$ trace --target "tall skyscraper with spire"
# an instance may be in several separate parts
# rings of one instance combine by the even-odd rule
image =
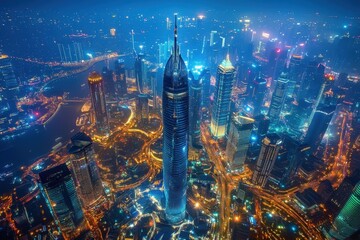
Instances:
[[[225,136],[227,131],[227,128],[230,116],[230,109],[231,95],[234,82],[235,78],[235,69],[230,61],[229,55],[227,55],[226,59],[218,66],[216,82],[214,100],[214,105],[211,116],[211,124],[210,128],[212,136],[215,138],[221,138]]]
[[[188,81],[187,68],[180,54],[177,39],[177,15],[175,15],[174,46],[172,54],[167,62],[164,72],[163,87],[163,96],[162,98],[163,106],[163,177],[166,209],[165,210],[167,220],[171,223],[179,223],[185,218],[186,200],[187,176],[188,146],[188,127],[189,123],[188,110],[189,106]]]

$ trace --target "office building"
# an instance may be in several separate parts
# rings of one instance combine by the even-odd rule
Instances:
[[[99,133],[103,134],[107,134],[109,130],[109,125],[107,112],[106,105],[104,89],[104,82],[101,76],[101,75],[94,71],[94,72],[90,73],[88,80],[92,105],[92,110],[94,114],[96,127]]]
[[[122,98],[123,96],[127,94],[127,89],[126,74],[125,63],[123,59],[117,59],[115,62],[115,84],[114,88],[116,93],[118,97]]]
[[[81,195],[80,197],[82,200],[84,206],[89,206],[102,196],[103,192],[102,182],[101,181],[98,168],[96,164],[95,155],[92,144],[91,138],[84,133],[80,132],[71,138],[71,143],[68,147],[68,153],[71,154],[71,160],[72,168],[74,173],[76,185],[79,187]]]
[[[215,90],[214,101],[214,105],[212,110],[211,119],[211,123],[210,127],[211,135],[216,139],[221,138],[225,136],[227,132],[227,128],[230,116],[230,106],[232,90],[235,79],[235,69],[230,61],[229,55],[227,55],[226,59],[218,66]]]
[[[267,88],[266,83],[268,82],[263,78],[259,78],[261,77],[257,78],[253,81],[253,85],[251,89],[252,90],[250,93],[250,98],[253,104],[253,116],[256,116],[260,114]]]
[[[104,81],[104,85],[105,93],[108,97],[113,98],[115,95],[115,85],[113,71],[107,68],[108,67],[103,67],[102,72],[102,74],[101,74]]]
[[[284,77],[284,75],[283,75],[277,80],[276,84],[275,89],[273,93],[269,110],[268,115],[270,119],[271,122],[275,124],[279,120],[281,111],[283,107],[286,96],[286,91],[288,82],[289,81],[282,77]]]
[[[146,65],[144,57],[145,57],[144,54],[140,53],[136,56],[135,61],[135,77],[136,81],[137,89],[139,93],[143,93],[144,87],[146,81],[146,77],[147,71]]]
[[[4,102],[5,107],[8,111],[13,112],[17,112],[17,96],[19,89],[19,83],[15,75],[10,59],[7,55],[0,55],[0,88],[4,88],[4,92],[1,97],[1,102],[5,101]]]
[[[201,101],[202,80],[196,72],[196,70],[194,71],[189,71],[189,82],[190,86],[189,91],[190,95],[189,108],[189,132],[190,140],[189,138],[191,145],[195,148],[201,148],[200,130],[201,118]],[[198,78],[194,77],[197,76]]]
[[[148,120],[149,116],[149,107],[148,100],[149,96],[146,94],[140,94],[137,96],[136,107],[136,119],[139,121],[144,121]]]
[[[346,239],[354,233],[360,229],[360,220],[359,216],[360,208],[360,183],[358,183],[350,197],[345,204],[338,215],[335,219],[329,233],[333,238],[341,240]]]
[[[262,144],[259,156],[256,163],[255,170],[252,177],[252,183],[261,187],[264,187],[266,184],[273,167],[278,156],[278,154],[282,144],[282,141],[278,134],[272,133],[274,134],[269,134],[262,140]]]
[[[39,173],[41,185],[41,189],[53,216],[56,219],[61,231],[65,237],[65,239],[73,239],[81,233],[78,231],[84,223],[84,216],[79,199],[77,195],[75,185],[71,175],[71,173],[66,164],[62,164]]]
[[[311,149],[313,153],[319,146],[327,129],[330,122],[335,111],[336,106],[324,106],[320,105],[316,110],[314,116],[304,139],[304,142],[310,145]]]
[[[231,120],[228,139],[227,138],[226,153],[228,163],[230,167],[231,171],[241,171],[244,163],[246,159],[247,153],[249,146],[250,138],[254,123],[254,119],[242,116],[238,116],[234,115]]]
[[[210,69],[208,68],[204,68],[201,75],[202,83],[202,94],[201,92],[202,100],[202,107],[209,109],[210,105],[210,80],[211,76],[210,73]]]
[[[186,200],[187,176],[188,146],[188,133],[189,119],[188,115],[189,103],[188,76],[186,66],[180,54],[177,39],[177,15],[175,15],[174,47],[172,54],[167,63],[164,71],[163,90],[162,105],[163,103],[163,181],[165,196],[165,212],[167,220],[171,223],[176,223],[180,222],[185,218]]]

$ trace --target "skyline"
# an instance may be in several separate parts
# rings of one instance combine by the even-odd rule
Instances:
[[[0,239],[119,240],[131,239],[174,240],[206,239],[223,240],[254,239],[297,239],[342,240],[350,235],[356,238],[360,235],[360,221],[342,221],[343,217],[359,218],[360,163],[360,28],[359,3],[348,0],[341,4],[337,1],[229,1],[128,1],[48,2],[37,0],[29,4],[23,1],[5,2],[0,8],[0,99]],[[338,226],[348,229],[345,233]]]

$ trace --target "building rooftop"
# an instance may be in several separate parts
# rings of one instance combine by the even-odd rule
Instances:
[[[102,81],[102,78],[100,74],[94,71],[90,73],[88,79],[89,83],[94,84],[94,83],[98,83]]]
[[[81,151],[92,144],[92,140],[89,136],[82,132],[79,132],[71,138],[71,144],[69,144],[69,147],[68,152],[71,154],[73,154]]]
[[[58,182],[65,177],[71,175],[71,173],[66,164],[65,163],[51,168],[39,173],[40,180],[43,184],[55,182]]]

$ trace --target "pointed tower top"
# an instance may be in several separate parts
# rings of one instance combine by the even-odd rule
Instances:
[[[174,55],[175,57],[180,54],[179,53],[177,42],[178,29],[177,28],[177,13],[175,13],[174,16],[174,49],[173,53],[174,51]]]
[[[230,69],[234,69],[234,68],[230,60],[229,52],[226,56],[226,59],[223,60],[219,67],[221,67],[227,70]]]

